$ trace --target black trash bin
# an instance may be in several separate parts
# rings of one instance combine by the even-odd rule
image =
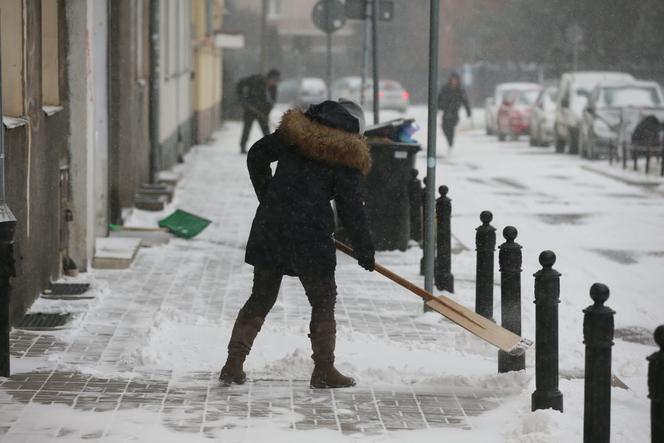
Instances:
[[[395,142],[386,139],[369,139],[372,159],[372,168],[366,179],[365,202],[370,225],[376,250],[406,250],[410,239],[410,207],[408,185],[411,175],[411,171],[415,166],[416,153],[421,150],[420,144]]]
[[[415,123],[413,119],[400,118],[369,127],[365,132],[371,152],[372,166],[366,179],[364,192],[367,212],[376,250],[406,250],[410,237],[410,206],[408,188],[412,170],[415,166],[416,153],[422,149],[418,143],[409,143],[401,140],[410,140],[408,129]],[[340,222],[337,218],[336,238],[342,241],[349,241]]]

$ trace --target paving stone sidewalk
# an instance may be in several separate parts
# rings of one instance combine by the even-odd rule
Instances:
[[[307,381],[277,374],[250,380],[245,386],[219,387],[216,371],[183,372],[141,364],[140,359],[128,358],[136,346],[150,346],[150,335],[157,313],[172,309],[202,321],[231,323],[250,291],[252,270],[243,263],[243,248],[255,206],[244,168],[238,167],[237,154],[213,145],[198,148],[187,158],[186,176],[178,190],[176,202],[215,221],[208,231],[193,241],[173,240],[169,246],[142,249],[131,269],[120,271],[93,271],[93,286],[100,289],[98,299],[68,303],[76,315],[68,330],[53,332],[12,331],[11,340],[12,363],[16,369],[9,379],[0,379],[0,434],[5,442],[34,442],[76,440],[103,441],[116,435],[123,426],[117,417],[125,411],[152,412],[158,418],[150,426],[163,427],[181,434],[183,443],[193,436],[213,439],[223,437],[225,431],[240,426],[250,427],[253,420],[278,420],[291,430],[329,429],[345,435],[389,435],[390,431],[451,427],[472,430],[474,417],[495,408],[511,393],[449,386],[387,388],[363,384],[347,390],[311,390]],[[340,258],[338,273],[344,277],[340,283],[337,310],[339,328],[404,343],[432,343],[457,329],[416,320],[422,308],[420,299],[396,294],[389,280],[368,279],[351,260]],[[297,279],[287,279],[268,321],[285,325],[308,322],[310,310]],[[99,426],[78,426],[70,420],[41,426],[34,410],[39,405],[56,405],[76,411],[106,414]],[[416,278],[417,261],[412,254],[402,254],[406,264],[399,264],[400,256],[386,255],[409,278]],[[211,183],[207,162],[214,162],[218,169],[215,183]],[[226,337],[219,337],[219,346],[224,348]],[[459,279],[459,286],[472,284]]]

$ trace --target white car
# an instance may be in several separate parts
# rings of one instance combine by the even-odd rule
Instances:
[[[559,91],[556,109],[556,116],[554,126],[554,135],[556,152],[565,152],[567,147],[568,153],[577,154],[579,146],[580,125],[583,111],[594,88],[601,82],[624,81],[633,81],[634,77],[630,74],[618,72],[588,71],[584,72],[571,72],[563,74],[560,81]]]
[[[379,81],[379,101],[380,109],[391,110],[406,112],[410,101],[410,94],[403,88],[401,84],[393,80],[384,79]],[[361,87],[361,77],[344,77],[334,82],[332,88],[332,98],[335,99],[343,98],[355,101],[359,104],[362,102],[360,93]],[[373,83],[372,79],[367,79],[365,83],[364,94],[364,109],[371,110],[373,106]]]
[[[530,146],[547,147],[553,140],[553,131],[555,119],[557,95],[557,86],[548,86],[541,91],[536,101],[531,115],[529,140]]]
[[[280,82],[278,88],[278,102],[285,103],[304,109],[313,104],[317,104],[328,99],[328,90],[325,82],[322,78],[308,77],[302,78],[294,78],[286,79]]]
[[[493,135],[498,133],[498,111],[506,96],[513,96],[514,94],[524,90],[541,89],[540,85],[536,83],[522,82],[509,82],[507,83],[502,83],[497,85],[494,91],[494,96],[486,99],[485,104],[485,126],[487,135]]]

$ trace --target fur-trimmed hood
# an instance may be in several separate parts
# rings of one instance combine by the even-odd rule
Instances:
[[[364,136],[329,127],[310,119],[300,110],[293,109],[287,111],[283,116],[278,132],[284,141],[295,146],[299,153],[310,159],[338,165],[342,165],[359,170],[364,176],[368,173],[371,163],[370,151]]]

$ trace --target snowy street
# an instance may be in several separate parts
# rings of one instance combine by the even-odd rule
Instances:
[[[564,397],[564,413],[530,410],[530,397],[535,388],[534,349],[527,353],[525,373],[497,374],[497,350],[435,313],[422,313],[422,301],[376,273],[369,274],[349,258],[338,254],[337,361],[340,370],[357,378],[354,389],[310,390],[311,350],[307,336],[310,308],[298,279],[285,278],[277,304],[267,318],[245,366],[249,380],[244,386],[220,387],[216,378],[226,356],[226,344],[236,315],[251,291],[252,268],[244,263],[244,249],[257,203],[238,144],[242,124],[227,121],[212,144],[194,147],[175,171],[182,176],[172,203],[160,214],[135,210],[126,225],[149,227],[178,207],[214,221],[202,234],[191,240],[174,239],[167,245],[141,249],[132,267],[126,270],[93,270],[77,279],[91,282],[95,299],[76,301],[37,300],[31,312],[74,312],[76,318],[64,329],[54,332],[11,331],[12,378],[0,380],[0,440],[10,442],[88,441],[95,442],[260,442],[406,441],[411,442],[577,442],[583,438],[583,309],[592,303],[587,293],[592,283],[603,282],[612,289],[607,305],[615,310],[616,341],[613,350],[613,371],[630,389],[612,388],[612,434],[614,441],[641,443],[649,438],[649,403],[646,383],[648,355],[655,351],[651,333],[664,318],[660,273],[664,266],[664,186],[638,186],[592,171],[605,165],[553,152],[553,148],[530,148],[526,139],[502,143],[484,134],[479,109],[472,124],[462,119],[456,147],[450,152],[439,130],[436,186],[447,184],[453,207],[453,266],[456,294],[446,294],[467,307],[475,306],[475,233],[481,210],[492,211],[500,245],[504,226],[515,225],[523,252],[522,294],[523,336],[534,339],[533,273],[539,269],[538,256],[546,248],[557,254],[555,269],[562,273],[560,315],[560,387]],[[422,286],[419,266],[422,250],[415,245],[406,252],[378,252],[376,261]],[[426,108],[414,105],[404,116],[415,118],[422,128],[414,137],[426,141]],[[500,318],[500,275],[495,265],[494,317]],[[418,155],[420,178],[425,175],[425,151]],[[402,115],[386,111],[382,120]],[[251,140],[257,140],[258,128],[254,127]]]

